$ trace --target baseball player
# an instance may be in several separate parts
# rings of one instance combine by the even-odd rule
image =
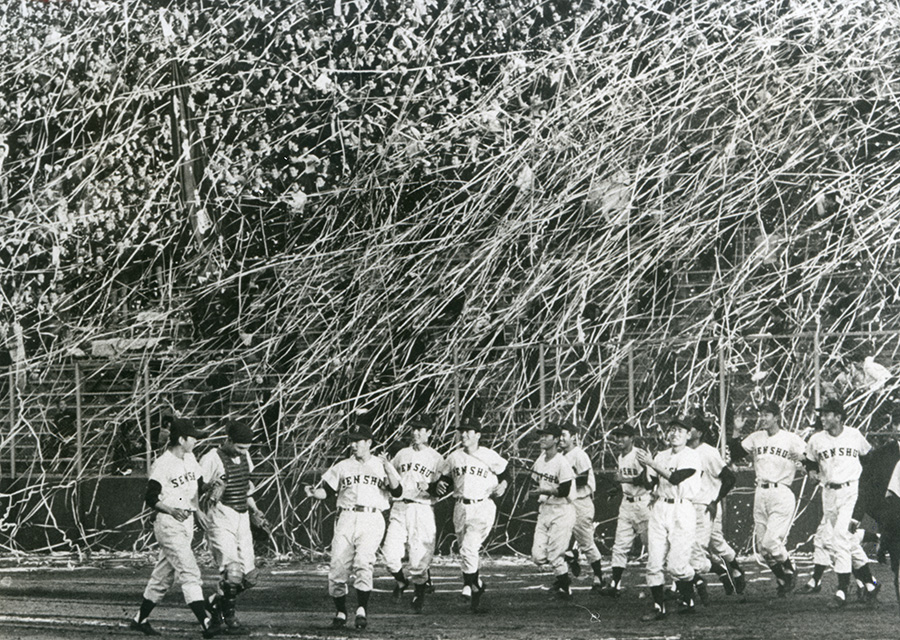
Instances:
[[[756,487],[754,499],[754,534],[760,545],[762,555],[776,578],[778,595],[784,595],[793,589],[795,574],[785,543],[790,530],[796,502],[795,496],[791,488],[799,462],[803,456],[805,444],[799,436],[780,427],[780,407],[775,401],[766,401],[759,407],[759,421],[762,428],[741,439],[741,430],[746,420],[742,412],[735,417],[733,436],[729,443],[732,460],[737,461],[751,454],[756,475]]]
[[[594,517],[595,513],[594,496],[596,489],[596,479],[591,460],[585,451],[577,443],[577,428],[570,423],[563,423],[560,427],[559,446],[575,473],[573,502],[575,509],[575,522],[573,531],[575,542],[579,547],[571,549],[571,559],[567,556],[567,563],[574,576],[580,575],[580,566],[578,560],[578,549],[585,556],[594,574],[592,589],[599,592],[603,587],[601,554],[594,539]]]
[[[235,614],[237,595],[257,584],[258,572],[256,568],[250,517],[257,523],[265,524],[265,519],[252,497],[253,487],[251,480],[253,466],[249,453],[253,437],[253,430],[247,423],[235,421],[227,425],[225,443],[201,457],[200,464],[206,489],[200,501],[204,513],[207,541],[221,576],[218,591],[210,601],[211,608],[222,620],[228,633],[237,634],[244,632]]]
[[[695,450],[687,446],[689,427],[684,420],[675,419],[669,424],[666,435],[670,447],[651,457],[647,451],[639,450],[636,455],[637,460],[647,469],[648,478],[654,485],[648,530],[647,582],[650,587],[654,603],[654,612],[644,619],[659,620],[666,617],[665,594],[665,568],[676,582],[676,587],[682,603],[682,612],[694,613],[693,587],[694,571],[690,563],[691,551],[695,542],[696,513],[692,502],[699,489],[699,473],[701,462]]]
[[[331,627],[342,628],[347,623],[346,597],[348,590],[347,583],[352,570],[355,574],[354,586],[356,591],[357,607],[354,624],[356,629],[365,629],[367,625],[367,613],[373,582],[373,570],[377,552],[385,531],[384,511],[389,507],[389,495],[396,498],[402,496],[401,478],[390,462],[371,453],[373,438],[371,431],[363,426],[358,426],[348,434],[352,454],[334,465],[324,473],[320,484],[315,487],[305,486],[306,496],[319,500],[335,495],[339,514],[334,528],[329,575],[329,592],[337,609]]]
[[[433,508],[436,492],[436,484],[444,463],[443,456],[429,446],[434,424],[427,415],[415,417],[411,422],[411,444],[398,452],[392,460],[393,465],[400,475],[402,495],[393,502],[382,551],[386,564],[396,581],[394,596],[397,600],[412,581],[414,588],[412,607],[415,612],[420,613],[424,604],[430,565],[434,554],[436,528]],[[409,559],[409,580],[403,573],[402,562],[405,550]]]
[[[562,430],[559,424],[549,424],[539,430],[541,454],[534,463],[531,475],[536,487],[531,493],[537,496],[539,504],[533,539],[532,559],[539,567],[550,566],[556,577],[551,589],[564,599],[571,598],[571,582],[565,555],[575,525],[576,513],[571,497],[575,475],[571,465],[567,459],[558,449]]]
[[[150,624],[148,619],[153,609],[162,599],[173,584],[179,584],[186,602],[200,623],[204,638],[211,638],[219,631],[215,619],[208,615],[202,589],[201,574],[192,547],[194,528],[194,514],[199,508],[198,495],[203,488],[201,469],[193,453],[194,445],[203,435],[190,420],[178,418],[171,421],[167,450],[154,461],[150,472],[145,499],[147,506],[154,511],[154,534],[160,549],[159,556],[143,594],[143,599],[137,614],[130,622],[130,629],[152,636],[160,635]]]
[[[881,587],[874,579],[868,566],[868,558],[855,535],[857,522],[852,518],[857,498],[859,478],[863,469],[859,459],[871,451],[872,447],[857,429],[845,426],[843,404],[835,398],[830,398],[818,410],[824,429],[812,435],[807,443],[805,463],[808,469],[819,472],[823,485],[823,518],[830,526],[833,568],[838,577],[838,587],[834,596],[835,605],[842,608],[846,603],[849,590],[851,571],[855,570],[857,578],[864,583],[867,597],[874,599]]]
[[[643,465],[637,459],[638,452],[642,450],[634,446],[635,429],[629,425],[622,425],[613,429],[609,434],[613,439],[613,445],[618,452],[616,480],[622,485],[622,499],[619,509],[611,562],[611,580],[609,586],[600,592],[604,595],[618,597],[623,590],[621,584],[629,553],[634,543],[635,537],[639,536],[646,548],[650,511],[649,507],[650,501],[649,482]]]
[[[709,443],[712,439],[710,426],[701,416],[695,416],[690,422],[688,446],[696,451],[701,462],[699,478],[699,489],[694,499],[694,503],[697,519],[695,544],[692,553],[691,564],[695,571],[694,587],[702,602],[708,603],[708,588],[701,574],[713,571],[719,576],[726,591],[730,595],[739,589],[742,593],[745,586],[743,573],[736,559],[736,553],[724,538],[720,505],[722,500],[736,483],[736,476],[727,465],[718,450]],[[734,571],[735,577],[741,576],[736,583],[727,569]]]
[[[493,526],[496,514],[496,505],[491,498],[502,497],[508,487],[509,473],[507,460],[492,450],[480,445],[482,427],[478,419],[468,418],[459,426],[460,447],[456,449],[446,458],[439,486],[439,494],[443,495],[452,487],[456,503],[454,510],[454,526],[459,547],[464,586],[471,590],[471,610],[478,613],[480,600],[486,586],[479,576],[479,556],[481,547]]]

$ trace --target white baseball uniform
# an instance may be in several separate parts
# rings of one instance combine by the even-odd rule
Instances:
[[[332,597],[341,597],[347,594],[347,583],[352,569],[355,574],[354,585],[357,590],[371,591],[373,583],[373,570],[377,553],[385,531],[384,511],[389,508],[388,478],[381,458],[370,456],[365,462],[351,456],[337,463],[323,474],[323,481],[337,493],[337,507],[339,511],[333,534],[329,575],[329,592]]]
[[[540,494],[537,520],[535,527],[532,550],[532,559],[539,566],[549,565],[557,576],[568,574],[568,567],[564,556],[571,538],[576,516],[571,496],[574,491],[571,485],[566,496],[557,495],[560,485],[566,482],[574,483],[575,474],[565,455],[558,451],[548,459],[545,451],[535,462],[532,471],[532,479],[537,483],[540,490],[551,492],[551,495]]]
[[[455,449],[445,460],[444,469],[441,475],[451,476],[453,480],[453,494],[456,500],[454,511],[454,525],[461,558],[461,567],[464,574],[472,574],[478,571],[480,550],[493,525],[496,514],[496,506],[490,496],[499,483],[498,476],[506,470],[507,461],[493,450],[480,446],[471,454],[467,453],[464,448]]]
[[[785,543],[789,533],[796,503],[796,499],[791,487],[806,444],[799,436],[780,428],[772,437],[764,430],[755,431],[741,441],[741,446],[752,456],[756,477],[756,487],[754,499],[754,532],[763,556],[770,562],[780,563],[788,560],[789,556]]]
[[[438,479],[444,463],[443,457],[431,447],[423,446],[418,450],[411,446],[399,451],[391,462],[400,475],[403,492],[399,498],[394,499],[382,549],[386,565],[392,574],[401,571],[404,551],[408,553],[410,578],[414,584],[424,584],[434,553],[436,530],[433,508],[434,500],[428,492],[428,487]]]
[[[674,580],[693,580],[694,570],[690,564],[691,551],[694,544],[696,525],[696,513],[692,503],[699,489],[699,473],[701,462],[695,450],[685,447],[676,454],[671,448],[659,452],[654,458],[655,463],[671,472],[683,469],[694,469],[695,473],[675,486],[652,469],[648,467],[648,475],[659,479],[654,491],[654,500],[650,510],[648,538],[647,581],[650,587],[665,585],[665,569]]]
[[[596,489],[596,479],[591,460],[585,451],[579,446],[575,446],[564,454],[571,466],[576,477],[587,474],[587,484],[580,486],[575,485],[573,492],[574,497],[573,502],[575,509],[575,521],[573,532],[576,543],[590,565],[602,558],[594,538],[594,517],[595,513],[594,496]]]
[[[695,542],[691,556],[691,565],[697,573],[706,573],[710,571],[711,565],[709,554],[714,521],[710,516],[708,508],[711,503],[717,500],[722,483],[719,477],[725,466],[725,462],[718,450],[703,441],[694,449],[700,461],[698,490],[693,500],[696,516]],[[719,531],[721,531],[721,520],[719,520]],[[723,536],[717,543],[724,542]]]
[[[255,558],[247,499],[249,495],[250,485],[249,477],[253,470],[253,465],[248,453],[230,458],[222,449],[215,449],[206,453],[200,461],[204,482],[208,484],[218,481],[234,484],[236,479],[240,486],[233,487],[234,496],[225,496],[205,513],[206,533],[213,557],[224,579],[233,584],[241,584],[244,577],[252,574],[255,570]],[[230,467],[232,479],[227,479],[226,464]]]
[[[844,426],[839,436],[832,436],[825,430],[814,433],[807,444],[806,457],[818,463],[823,485],[823,518],[831,529],[833,567],[836,574],[845,574],[869,562],[857,539],[848,529],[858,494],[858,482],[862,469],[859,458],[870,452],[872,447],[862,434],[855,428]]]
[[[155,514],[154,533],[160,549],[158,558],[143,595],[145,599],[155,603],[160,602],[174,582],[180,584],[186,604],[203,600],[201,573],[192,549],[194,526],[193,513],[198,510],[198,482],[202,474],[194,454],[186,453],[182,459],[167,449],[152,465],[149,480],[158,482],[162,488],[159,498],[160,503],[193,512],[191,516],[180,522],[173,516],[160,512]]]
[[[648,540],[648,524],[650,516],[650,494],[647,488],[633,483],[643,472],[643,467],[637,460],[636,456],[638,449],[635,447],[625,454],[618,456],[618,472],[623,481],[621,486],[623,495],[619,509],[614,544],[612,550],[611,567],[626,568],[628,554],[632,547],[636,536],[640,536],[646,547]]]

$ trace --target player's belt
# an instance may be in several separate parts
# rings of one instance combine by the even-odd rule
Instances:
[[[469,504],[474,504],[486,501],[487,499],[488,498],[474,499],[462,498],[458,500],[458,501],[468,505]]]
[[[826,487],[830,489],[835,489],[833,490],[839,489],[850,486],[854,482],[852,481],[841,483],[826,483]]]
[[[665,498],[661,498],[660,500],[665,503],[670,504],[682,503],[686,501],[682,499]]]
[[[780,484],[782,483],[772,482],[762,482],[757,485],[757,486],[764,489],[768,489],[777,488],[783,485]]]
[[[644,500],[644,496],[633,497],[631,496],[624,496],[624,499],[628,502],[632,502],[632,503]]]
[[[426,503],[421,501],[410,499],[403,499],[399,501],[407,504],[419,504],[427,506],[430,506]]]
[[[359,512],[368,513],[376,513],[381,511],[376,508],[367,506],[357,505],[352,507],[344,507],[340,509],[343,511]]]

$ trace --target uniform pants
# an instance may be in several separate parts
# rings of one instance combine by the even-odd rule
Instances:
[[[471,574],[477,572],[479,568],[479,555],[482,545],[488,536],[493,525],[496,514],[496,505],[492,500],[486,499],[472,504],[466,504],[461,500],[457,500],[454,510],[454,526],[459,548],[461,569],[464,574]]]
[[[575,521],[573,529],[573,534],[579,549],[589,564],[593,564],[602,557],[594,538],[594,523],[595,507],[592,494],[577,498],[573,502],[575,510]]]
[[[708,506],[705,504],[694,504],[696,522],[695,537],[695,541],[691,551],[691,565],[696,573],[708,573],[711,569],[711,563],[708,551],[710,545],[713,523],[707,510]]]
[[[194,526],[193,515],[182,522],[167,514],[159,513],[154,521],[154,533],[160,549],[158,558],[143,595],[145,599],[155,603],[160,602],[174,583],[180,584],[186,604],[203,599],[201,573],[192,549]]]
[[[675,580],[693,580],[694,572],[690,562],[692,548],[694,543],[696,524],[696,510],[690,501],[679,501],[675,503],[669,503],[658,499],[651,508],[648,529],[647,583],[651,587],[665,585],[665,570]]]
[[[813,560],[814,564],[827,567],[831,565],[833,553],[832,539],[830,526],[823,514],[823,516],[813,537],[814,545]]]
[[[754,532],[762,553],[766,560],[772,562],[784,562],[789,558],[785,542],[789,533],[796,501],[793,491],[787,485],[778,485],[770,488],[757,487],[755,493],[753,514],[754,518]]]
[[[853,568],[858,568],[867,563],[868,559],[856,536],[848,530],[857,498],[858,490],[857,482],[839,489],[823,488],[823,505],[824,515],[823,519],[827,522],[831,534],[833,571],[838,574],[850,573]]]
[[[636,536],[640,536],[644,544],[648,544],[648,524],[650,515],[649,502],[649,495],[645,495],[629,501],[627,497],[623,497],[619,510],[614,543],[612,550],[611,566],[623,568],[627,567],[627,560],[628,554],[632,547]]]
[[[433,559],[436,531],[434,512],[431,505],[422,503],[396,501],[392,507],[382,550],[386,566],[393,575],[402,570],[403,553],[408,549],[410,579],[415,584],[424,584],[427,580],[427,573]]]
[[[726,563],[731,563],[736,559],[737,555],[735,550],[727,541],[724,536],[723,527],[723,508],[720,503],[716,512],[716,516],[713,520],[709,545],[708,549],[713,556],[721,558]]]
[[[378,549],[381,544],[385,529],[384,515],[380,512],[359,512],[342,509],[335,525],[331,554],[331,561],[329,573],[329,594],[333,597],[341,597],[347,594],[348,589],[347,584],[352,570],[354,574],[354,586],[359,591],[371,591],[373,584],[373,570]]]
[[[244,577],[255,571],[255,559],[249,512],[240,513],[228,506],[218,503],[207,512],[207,538],[214,559],[225,581],[234,585],[240,585]]]
[[[567,501],[562,503],[544,503],[540,505],[534,533],[532,551],[532,560],[539,566],[549,565],[556,575],[563,575],[568,573],[568,566],[565,560],[565,553],[571,538],[576,518],[575,506],[571,502]]]

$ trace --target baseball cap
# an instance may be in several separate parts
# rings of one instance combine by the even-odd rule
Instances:
[[[229,438],[236,444],[250,444],[253,440],[253,431],[249,424],[242,421],[232,421],[228,424],[226,432]]]
[[[828,412],[837,414],[843,416],[845,412],[843,404],[839,399],[831,397],[827,399],[821,406],[817,408],[817,412],[822,413]]]
[[[538,433],[542,435],[548,434],[557,437],[561,436],[562,428],[560,424],[556,423],[548,423],[538,429]]]
[[[433,429],[434,423],[429,415],[424,413],[414,416],[409,422],[410,428],[414,430],[417,429]]]
[[[614,428],[610,433],[614,436],[620,436],[635,437],[635,430],[633,426],[625,424],[621,424]]]
[[[483,430],[480,420],[476,418],[471,416],[466,416],[461,422],[458,428],[458,431],[465,431],[470,430],[475,431],[481,433]]]
[[[373,439],[373,435],[370,429],[364,426],[356,426],[349,432],[347,437],[352,441],[365,440],[369,440]]]
[[[204,433],[198,429],[192,420],[188,418],[179,418],[177,417],[172,419],[170,429],[170,441],[175,442],[178,438],[185,437],[192,437],[199,439],[206,437]]]
[[[780,408],[779,404],[775,401],[770,399],[765,401],[760,404],[758,408],[759,412],[766,412],[776,416],[780,415]]]
[[[670,420],[667,425],[667,429],[678,428],[686,430],[690,430],[692,425],[690,420],[676,417]]]

